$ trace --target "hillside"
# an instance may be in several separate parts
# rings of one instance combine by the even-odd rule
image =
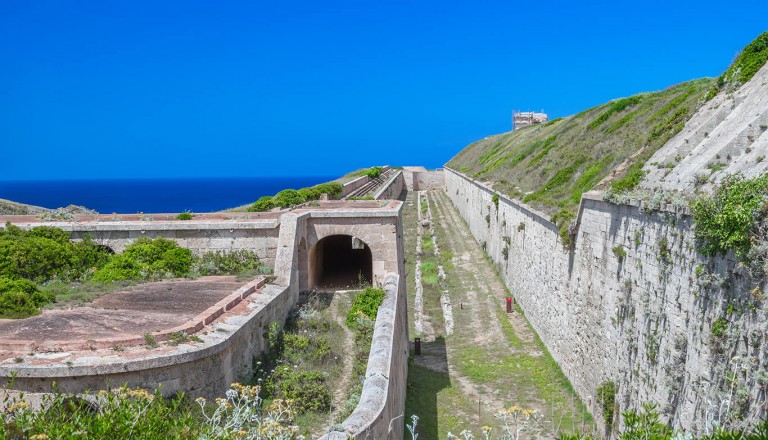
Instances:
[[[470,145],[448,162],[447,166],[489,184],[496,190],[550,214],[562,229],[573,216],[582,194],[592,189],[606,189],[610,186],[615,194],[639,185],[650,189],[681,190],[710,186],[727,174],[740,173],[750,177],[766,173],[768,167],[768,105],[768,31],[747,45],[724,73],[717,79],[705,78],[679,84],[662,91],[646,93],[614,100],[572,116],[486,138]]]
[[[739,173],[747,177],[756,177],[768,172],[768,163],[765,159],[768,154],[768,64],[749,75],[720,81],[719,93],[713,96],[691,119],[682,131],[651,157],[644,168],[645,176],[640,186],[646,188],[682,191],[689,194],[695,190],[710,191],[717,182],[726,175]],[[752,53],[762,65],[768,57],[768,32],[746,48],[729,71],[744,72],[748,69],[738,65]],[[759,50],[749,52],[756,43],[760,43]],[[746,62],[753,66],[758,64]]]
[[[561,210],[572,211],[578,204],[582,193],[591,189],[627,160],[642,161],[648,158],[682,129],[686,121],[699,107],[705,95],[715,84],[715,79],[705,78],[678,84],[663,91],[640,94],[612,101],[573,116],[487,138],[470,145],[448,162],[447,166],[477,179],[490,182],[493,188],[512,197],[521,198],[527,203],[545,212],[554,213]]]
[[[0,199],[0,215],[45,215],[66,217],[73,214],[95,214],[96,212],[85,207],[74,205],[52,209],[10,201],[5,199]]]

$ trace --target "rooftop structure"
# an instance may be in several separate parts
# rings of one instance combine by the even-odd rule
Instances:
[[[526,112],[513,112],[513,125],[515,130],[535,124],[545,123],[548,119],[548,115],[546,113]]]

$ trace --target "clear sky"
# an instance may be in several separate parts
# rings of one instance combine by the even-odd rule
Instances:
[[[376,164],[441,166],[467,144],[488,135],[511,130],[511,110],[545,110],[552,118],[573,114],[611,99],[663,88],[685,80],[721,74],[742,47],[768,28],[768,1],[709,2],[705,1],[515,2],[395,1],[170,1],[92,1],[0,0],[0,180],[132,177],[182,177],[332,175]]]

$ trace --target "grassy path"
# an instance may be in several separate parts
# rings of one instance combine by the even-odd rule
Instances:
[[[557,431],[587,430],[592,431],[591,419],[573,393],[570,386],[521,313],[505,314],[507,290],[481,248],[474,240],[464,222],[443,191],[432,191],[421,194],[428,197],[431,223],[439,253],[434,256],[422,251],[421,264],[432,263],[443,268],[446,276],[441,276],[437,285],[423,285],[423,321],[431,323],[431,333],[422,344],[422,355],[411,357],[406,406],[406,422],[413,413],[419,416],[418,428],[419,438],[446,439],[449,431],[457,435],[466,428],[482,439],[480,428],[485,425],[494,427],[494,434],[500,434],[504,421],[496,417],[497,413],[518,404],[520,410],[508,416],[508,423],[515,429],[513,417],[517,415],[517,428],[521,427],[525,418],[529,432],[520,434],[520,438],[555,438]],[[424,238],[418,233],[417,210],[421,209],[415,196],[408,194],[404,215],[405,238],[409,295],[413,293],[417,241]],[[449,311],[453,316],[453,334],[447,335],[440,295],[450,302]],[[522,409],[534,410],[532,417],[523,416]]]

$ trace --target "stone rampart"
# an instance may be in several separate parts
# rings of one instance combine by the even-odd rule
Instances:
[[[397,199],[400,195],[405,187],[405,183],[402,171],[398,171],[374,194],[373,198],[377,200],[390,199]]]
[[[618,386],[617,400],[620,411],[649,402],[657,404],[664,417],[675,427],[701,433],[725,409],[740,416],[745,424],[766,417],[766,384],[768,380],[768,322],[762,290],[754,291],[749,277],[732,255],[710,259],[696,253],[691,218],[670,206],[660,211],[646,212],[638,201],[624,206],[604,202],[599,195],[586,195],[582,198],[573,252],[565,251],[556,226],[544,215],[500,194],[497,208],[492,199],[494,191],[458,172],[446,168],[446,190],[476,239],[484,248],[527,317],[580,396],[598,418],[603,416],[595,397],[598,385],[613,380]]]
[[[362,176],[355,179],[343,185],[341,198],[347,197],[351,193],[360,188],[370,181],[370,178],[366,175],[367,176]]]

